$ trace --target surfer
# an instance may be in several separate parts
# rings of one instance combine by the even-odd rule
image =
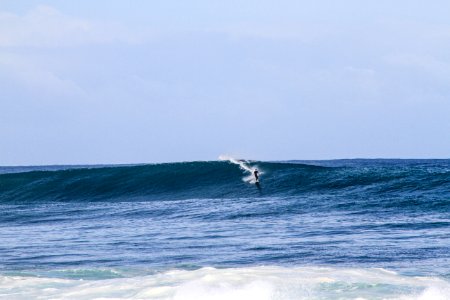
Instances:
[[[256,183],[260,182],[259,181],[259,174],[258,176],[259,172],[257,168],[255,168],[253,172],[253,174],[255,178]]]

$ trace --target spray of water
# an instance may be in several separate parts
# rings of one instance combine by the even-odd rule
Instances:
[[[242,178],[243,181],[251,183],[255,183],[255,179],[253,175],[253,170],[258,167],[255,165],[251,166],[250,166],[248,162],[248,161],[236,159],[230,156],[226,155],[220,155],[218,160],[227,161],[228,161],[239,166],[240,169],[248,173],[248,175]],[[258,168],[259,174],[263,174],[263,172]]]

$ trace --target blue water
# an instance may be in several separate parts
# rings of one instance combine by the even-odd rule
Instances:
[[[169,299],[219,299],[223,296],[262,299],[338,299],[356,299],[450,299],[450,160],[336,160],[330,161],[250,162],[223,161],[114,166],[0,167],[0,299],[57,298],[93,299],[98,297]],[[261,186],[252,184],[247,167],[261,170]],[[86,291],[74,298],[71,288]],[[116,288],[104,289],[112,280]],[[79,278],[91,285],[80,286]],[[279,284],[290,281],[289,288]]]

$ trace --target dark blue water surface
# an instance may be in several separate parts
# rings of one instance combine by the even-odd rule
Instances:
[[[43,270],[74,268],[126,267],[164,269],[177,268],[193,269],[206,266],[229,267],[268,265],[293,266],[309,266],[378,267],[395,270],[407,274],[436,275],[446,277],[450,275],[450,160],[338,160],[330,161],[246,162],[243,167],[258,167],[262,173],[260,187],[246,181],[249,172],[230,161],[176,163],[126,166],[0,167],[0,271]]]

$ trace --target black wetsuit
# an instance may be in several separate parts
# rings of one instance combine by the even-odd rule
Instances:
[[[259,179],[258,173],[259,173],[256,169],[253,173],[255,177],[256,181],[260,180]]]

